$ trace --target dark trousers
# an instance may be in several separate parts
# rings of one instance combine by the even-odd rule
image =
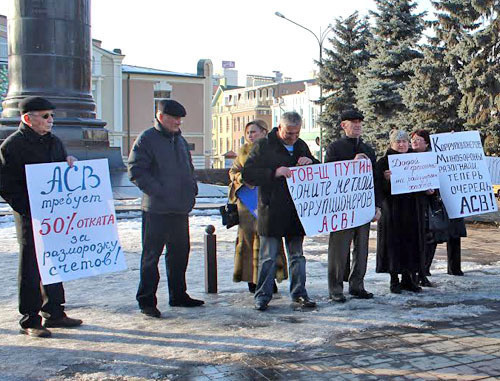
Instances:
[[[454,274],[461,273],[461,237],[450,237],[446,243],[447,247],[448,274]],[[434,257],[437,244],[435,243],[428,243],[425,248],[426,252],[426,256],[425,273],[428,274]]]
[[[165,257],[166,269],[170,302],[180,302],[187,297],[185,274],[187,268],[190,248],[188,215],[162,214],[142,212],[142,239],[143,249],[141,258],[140,281],[136,298],[141,308],[156,306],[157,302],[156,294],[160,278],[158,267],[159,259],[165,247]]]
[[[370,223],[361,226],[330,233],[328,251],[328,287],[330,296],[343,293],[343,283],[348,273],[349,288],[349,292],[358,292],[364,290],[364,277],[366,273],[367,265]],[[350,251],[351,243],[355,243],[352,254],[352,264],[350,261]]]
[[[19,247],[20,254],[19,258],[18,291],[19,311],[23,316],[20,321],[20,325],[24,328],[35,327],[41,325],[41,320],[40,311],[42,316],[48,319],[56,319],[61,318],[64,314],[64,309],[63,305],[65,302],[64,289],[62,283],[57,283],[44,286],[42,285],[36,256],[33,235],[31,218],[14,212],[14,216]]]

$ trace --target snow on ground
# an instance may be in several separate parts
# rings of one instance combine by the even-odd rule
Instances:
[[[389,275],[375,273],[375,254],[370,252],[368,271],[365,280],[366,289],[376,294],[372,301],[350,299],[344,304],[329,304],[327,288],[327,240],[315,237],[306,238],[304,246],[307,260],[307,289],[310,296],[318,302],[319,308],[313,312],[292,311],[286,281],[279,285],[279,293],[271,302],[268,311],[260,312],[253,310],[253,296],[248,293],[246,283],[232,283],[234,245],[237,228],[227,229],[220,224],[220,216],[199,214],[190,218],[191,254],[187,275],[188,291],[193,297],[205,299],[206,305],[201,308],[173,308],[168,306],[165,272],[162,257],[161,280],[158,292],[159,308],[163,313],[163,319],[149,319],[139,313],[134,299],[138,282],[141,245],[141,222],[139,218],[120,219],[117,225],[129,268],[122,272],[72,281],[65,284],[68,315],[84,319],[84,326],[71,330],[53,329],[54,338],[46,340],[29,338],[18,334],[17,291],[17,244],[12,216],[0,217],[0,248],[2,280],[0,290],[0,300],[3,306],[0,312],[0,372],[6,380],[43,379],[71,368],[89,366],[95,372],[145,379],[174,372],[176,368],[200,364],[215,364],[238,361],[246,356],[271,351],[275,353],[302,350],[324,343],[335,335],[385,326],[404,327],[424,327],[430,322],[480,315],[488,310],[479,300],[500,300],[500,262],[486,266],[463,262],[464,278],[446,275],[446,262],[435,261],[430,279],[438,286],[418,294],[408,293],[397,295],[389,294]],[[215,226],[217,238],[218,294],[204,294],[203,230],[210,224]],[[23,367],[16,366],[22,361]]]

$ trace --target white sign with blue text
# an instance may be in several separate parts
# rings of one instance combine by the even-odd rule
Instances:
[[[107,158],[95,160],[76,161],[72,168],[66,162],[26,165],[26,173],[35,245],[40,274],[44,285],[118,271],[126,269],[125,259],[119,240]]]
[[[391,195],[410,193],[420,192],[439,188],[440,185],[436,160],[436,154],[433,152],[425,152],[421,153],[412,153],[392,155],[388,155],[389,163],[389,168],[391,172]]]

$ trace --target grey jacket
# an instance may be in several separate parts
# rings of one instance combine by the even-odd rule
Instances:
[[[130,180],[143,192],[142,205],[142,210],[153,213],[164,214],[187,214],[192,210],[198,190],[194,174],[194,169],[187,142],[179,133],[167,132],[159,122],[155,119],[155,125],[142,133],[136,140],[131,151],[128,162],[128,172]]]

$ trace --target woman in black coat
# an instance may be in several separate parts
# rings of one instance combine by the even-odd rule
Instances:
[[[378,184],[376,188],[382,205],[382,215],[377,227],[377,254],[376,273],[387,273],[391,274],[390,289],[392,293],[401,293],[402,289],[419,293],[421,289],[416,283],[413,275],[423,267],[423,261],[425,246],[424,226],[425,218],[421,204],[421,194],[415,193],[392,195],[390,179],[391,173],[389,169],[388,160],[389,155],[407,153],[409,148],[409,138],[407,132],[400,130],[393,130],[390,135],[390,147],[387,151],[385,156],[378,160],[375,169],[375,177]],[[402,274],[401,283],[398,274]]]
[[[428,280],[426,276],[430,275],[430,268],[434,257],[437,244],[447,242],[448,274],[461,276],[463,273],[461,269],[461,237],[466,237],[466,228],[463,218],[450,219],[447,231],[431,232],[428,228],[428,216],[426,219],[426,247],[425,262],[423,270],[419,274],[419,284],[423,286],[432,287],[432,283]],[[411,138],[411,147],[414,152],[424,152],[430,150],[430,138],[429,134],[426,130],[420,129],[412,133]],[[426,201],[438,206],[444,208],[438,191],[428,196]],[[429,205],[425,204],[425,209]]]

